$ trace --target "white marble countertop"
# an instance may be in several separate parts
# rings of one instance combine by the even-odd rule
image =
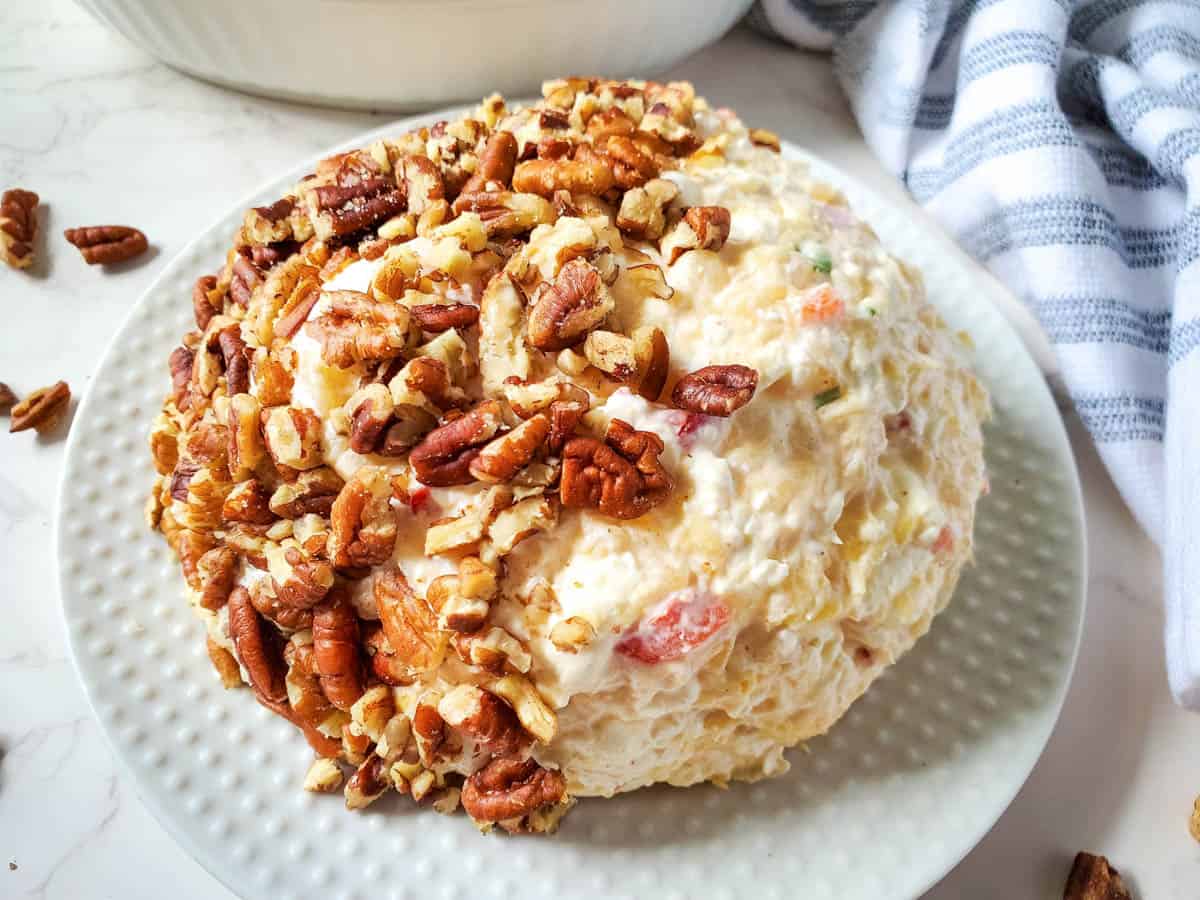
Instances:
[[[0,187],[20,185],[42,194],[52,247],[32,275],[0,270],[0,379],[24,390],[62,378],[80,395],[121,317],[163,265],[195,232],[272,174],[382,121],[384,117],[315,109],[246,97],[191,80],[157,63],[96,24],[66,0],[41,0],[0,6]],[[1192,799],[1200,790],[1200,716],[1185,715],[1169,701],[1162,661],[1159,557],[1123,506],[1077,420],[1068,419],[1083,479],[1090,546],[1089,613],[1077,672],[1061,721],[1033,776],[992,832],[928,898],[1060,897],[1070,857],[1083,847],[1110,856],[1143,900],[1193,900],[1200,895],[1200,847],[1186,833]],[[0,434],[0,733],[0,896],[51,898],[227,898],[233,896],[187,856],[141,805],[132,782],[118,771],[69,664],[54,582],[51,525],[63,438]],[[673,74],[692,79],[704,94],[836,161],[900,203],[911,205],[900,186],[879,167],[863,144],[823,58],[799,54],[738,31],[677,67]],[[147,231],[155,250],[141,264],[113,274],[88,268],[57,236],[63,227],[105,220],[133,224]],[[1019,312],[1013,314],[1040,354],[1039,339]]]

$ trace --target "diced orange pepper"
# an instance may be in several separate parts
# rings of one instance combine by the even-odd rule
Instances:
[[[843,302],[829,285],[822,285],[812,291],[802,308],[802,320],[806,323],[825,323],[839,318],[844,314],[845,306]]]

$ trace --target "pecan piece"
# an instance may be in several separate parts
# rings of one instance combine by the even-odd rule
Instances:
[[[596,267],[582,258],[575,258],[563,265],[552,284],[544,283],[536,294],[529,314],[527,330],[530,343],[539,349],[547,351],[560,351],[584,340],[588,332],[600,325],[615,307],[615,302]]]
[[[172,351],[168,359],[168,368],[171,376],[172,386],[172,398],[178,408],[182,410],[187,408],[189,404],[189,390],[195,358],[194,351],[185,346],[179,346]]]
[[[227,428],[228,444],[226,451],[228,463],[233,472],[254,470],[264,458],[265,454],[261,421],[262,408],[258,400],[248,393],[240,393],[230,396]]]
[[[463,186],[459,197],[455,202],[454,211],[459,214],[469,207],[469,203],[460,203],[465,195],[488,190],[490,185],[507,186],[512,179],[518,155],[518,148],[516,140],[512,133],[505,131],[496,131],[490,137],[479,159],[476,171]]]
[[[263,410],[261,416],[263,436],[266,449],[277,466],[304,470],[314,468],[322,464],[321,419],[310,409],[294,406],[279,406]]]
[[[679,195],[679,189],[673,182],[657,178],[646,182],[644,186],[632,188],[623,195],[616,221],[617,227],[623,232],[633,237],[649,240],[656,240],[662,237],[665,227],[665,208]]]
[[[37,224],[36,209],[40,200],[36,193],[18,188],[5,190],[0,197],[0,247],[5,263],[14,268],[25,268],[31,265],[34,257],[34,243],[36,238]]]
[[[273,587],[278,602],[286,606],[299,609],[308,609],[320,602],[332,588],[334,579],[332,567],[326,561],[308,559],[302,551],[295,546],[284,546],[272,543],[266,546],[265,553]]]
[[[248,589],[251,603],[258,613],[279,627],[288,631],[300,631],[311,627],[313,614],[311,609],[295,607],[282,603],[276,595],[272,579],[263,579],[252,583]]]
[[[678,381],[672,392],[672,403],[678,408],[691,412],[720,417],[726,417],[750,402],[756,390],[758,379],[757,370],[741,365],[712,365],[700,369],[686,375]]]
[[[376,451],[386,429],[392,418],[394,407],[392,395],[387,386],[376,382],[367,385],[355,392],[345,406],[350,422],[349,444],[352,450],[360,454],[368,454]]]
[[[468,556],[460,560],[458,574],[438,577],[430,584],[427,593],[427,602],[438,614],[439,625],[447,630],[463,633],[478,631],[484,624],[490,609],[490,602],[498,592],[498,579],[495,571],[481,562],[477,557]]]
[[[481,823],[492,823],[525,817],[541,808],[559,803],[564,798],[566,790],[565,780],[560,772],[541,768],[534,759],[521,760],[514,757],[497,758],[468,778],[462,789],[461,800],[463,807],[474,820]]]
[[[635,330],[632,335],[638,376],[636,389],[641,396],[652,402],[656,401],[662,392],[669,372],[670,360],[669,346],[664,333],[657,326],[644,326]]]
[[[511,431],[490,441],[470,462],[468,470],[475,479],[492,483],[508,482],[531,461],[548,436],[551,428],[550,420],[543,414],[537,414],[523,422]]]
[[[423,331],[439,333],[452,329],[460,329],[469,327],[478,321],[480,313],[479,307],[470,304],[453,303],[451,304],[419,304],[410,308],[410,314]]]
[[[493,694],[469,684],[462,684],[455,687],[438,702],[437,711],[445,723],[465,734],[492,756],[500,757],[511,756],[522,753],[531,743],[512,708]]]
[[[660,248],[669,265],[674,264],[679,257],[688,251],[696,249],[718,251],[723,247],[729,235],[731,226],[731,215],[726,208],[718,206],[697,206],[688,208],[683,217],[663,239]]]
[[[781,142],[779,136],[775,133],[766,129],[756,128],[751,128],[748,132],[748,136],[753,145],[764,147],[776,153],[781,153]]]
[[[221,330],[218,335],[218,343],[223,359],[227,383],[227,394],[231,396],[249,392],[250,355],[245,342],[241,336],[239,325],[235,324]]]
[[[354,610],[342,591],[338,591],[314,609],[312,629],[316,668],[322,689],[332,704],[342,710],[348,710],[362,695],[365,688],[359,650],[359,622]]]
[[[394,513],[390,505],[391,486],[385,470],[375,466],[363,466],[345,483],[333,504],[331,511],[331,528],[327,543],[328,555],[334,566],[340,569],[360,568],[382,564],[391,557],[396,538],[397,527]]]
[[[301,472],[295,481],[280,485],[271,496],[269,506],[272,513],[284,519],[297,519],[305,515],[314,514],[329,517],[333,505],[344,484],[340,476],[332,469],[325,465]]]
[[[480,452],[479,447],[489,441],[500,429],[503,423],[502,407],[498,401],[491,400],[481,403],[465,414],[448,422],[429,433],[410,453],[409,462],[418,481],[429,486],[446,486],[469,483],[475,479],[470,470],[471,463]]]
[[[249,479],[235,485],[225,499],[222,508],[222,520],[226,522],[235,522],[252,525],[271,525],[276,518],[269,508],[270,493],[257,479]]]
[[[227,689],[239,687],[243,684],[239,665],[235,657],[226,649],[209,637],[206,640],[206,650],[210,660],[220,679],[223,687]]]
[[[427,602],[413,591],[403,573],[398,567],[393,566],[377,575],[373,588],[377,609],[387,643],[394,656],[389,662],[389,671],[394,674],[402,674],[411,680],[438,667],[444,658],[446,646],[446,634],[438,626],[437,618]]]
[[[637,374],[637,360],[632,339],[623,335],[608,331],[598,329],[589,333],[584,344],[584,355],[592,365],[618,381],[633,381]]]
[[[214,611],[225,605],[234,587],[237,570],[237,554],[228,547],[218,546],[203,554],[197,562],[197,575],[201,585],[199,603],[202,608]]]
[[[1064,900],[1131,900],[1131,895],[1118,871],[1113,868],[1106,857],[1080,851],[1076,856],[1063,893]]]
[[[441,175],[433,161],[423,156],[406,156],[397,168],[397,175],[402,177],[407,197],[408,211],[419,216],[438,201],[444,199],[445,191]]]
[[[48,433],[60,422],[69,405],[71,395],[69,387],[65,381],[59,381],[52,385],[40,388],[31,393],[10,409],[10,434],[33,428],[40,433]]]
[[[344,790],[345,803],[348,810],[362,809],[371,804],[392,786],[382,759],[375,755],[371,755],[358,768],[346,783]]]
[[[246,670],[251,685],[257,694],[269,701],[282,704],[286,699],[285,675],[281,652],[267,632],[246,588],[239,586],[232,590],[228,602],[228,629],[240,662]]]
[[[534,193],[517,193],[504,190],[496,191],[462,193],[455,204],[478,215],[488,238],[495,239],[514,236],[531,231],[536,225],[553,223],[557,216],[556,209],[548,200]]]
[[[7,384],[0,382],[0,412],[9,410],[18,403],[19,398]]]
[[[370,661],[372,673],[385,684],[396,686],[407,684],[413,680],[412,671],[391,646],[381,627],[376,626],[374,630],[369,632],[364,642]]]
[[[63,233],[66,240],[80,250],[82,256],[89,265],[101,264],[106,265],[118,263],[136,257],[147,250],[148,244],[145,234],[139,230],[128,226],[104,225],[68,229]]]

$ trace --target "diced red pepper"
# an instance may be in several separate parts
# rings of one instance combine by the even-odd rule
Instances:
[[[802,307],[801,316],[803,322],[813,324],[830,322],[841,317],[844,313],[845,305],[830,286],[826,284],[813,289]]]
[[[426,510],[430,506],[432,495],[428,487],[422,486],[408,493],[408,504],[413,513],[419,513]]]
[[[687,589],[676,594],[663,611],[638,623],[626,632],[615,648],[618,653],[648,664],[653,664],[677,660],[706,641],[727,624],[730,618],[730,609],[715,595],[693,589]]]
[[[950,526],[946,524],[939,532],[931,548],[935,554],[947,553],[953,549],[955,541],[953,532]]]

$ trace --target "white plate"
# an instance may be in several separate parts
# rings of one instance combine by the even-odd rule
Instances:
[[[356,815],[345,812],[340,795],[315,797],[299,788],[312,752],[294,729],[256,704],[248,692],[222,690],[204,654],[202,630],[182,599],[181,575],[165,544],[142,523],[142,502],[153,476],[145,435],[168,385],[165,357],[192,323],[190,292],[196,276],[216,269],[246,207],[271,201],[312,166],[310,161],[236,206],[175,258],[136,305],[111,344],[73,422],[60,494],[57,531],[61,593],[74,661],[97,717],[151,810],[194,857],[232,889],[248,898],[537,898],[630,896],[732,898],[912,898],[938,880],[987,832],[1023,783],[1051,733],[1072,669],[1083,613],[1084,542],[1080,490],[1064,428],[1040,373],[1011,329],[960,265],[942,257],[919,225],[825,163],[813,162],[818,173],[843,189],[890,249],[923,268],[931,299],[954,327],[969,331],[977,347],[977,370],[993,396],[996,415],[986,434],[992,493],[981,501],[977,523],[977,564],[964,576],[953,602],[924,639],[870,690],[827,735],[790,754],[791,773],[752,786],[647,789],[609,801],[583,801],[553,839],[479,837],[466,817],[445,817],[387,799]],[[347,148],[437,117],[397,123],[347,143]]]

